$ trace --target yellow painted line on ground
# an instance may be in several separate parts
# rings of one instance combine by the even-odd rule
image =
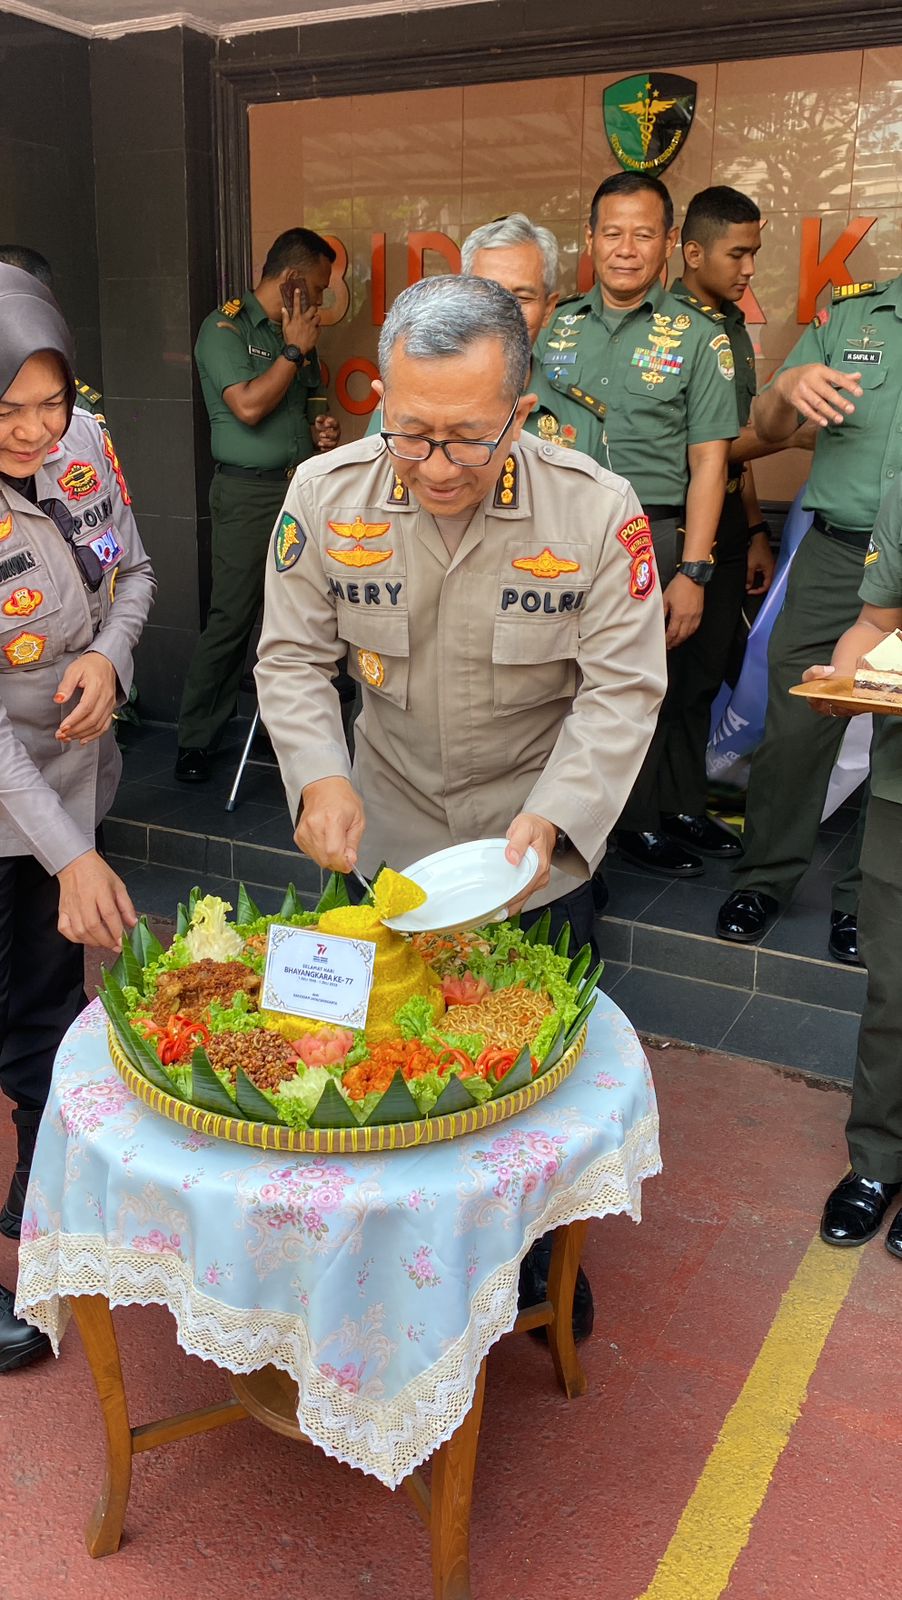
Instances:
[[[860,1250],[832,1248],[813,1238],[785,1294],[760,1351],[727,1418],[652,1581],[639,1600],[715,1600],[724,1592],[734,1565],[748,1541],[753,1521],[767,1494],[774,1469],[796,1423],[829,1332],[854,1280],[861,1258]]]

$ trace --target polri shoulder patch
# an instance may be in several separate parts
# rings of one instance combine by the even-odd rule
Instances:
[[[302,553],[306,543],[306,535],[295,518],[284,511],[274,535],[273,549],[276,571],[283,572],[289,570],[296,562]]]
[[[516,459],[513,455],[509,455],[504,461],[502,473],[497,481],[493,502],[493,509],[517,510],[519,503],[519,471]]]

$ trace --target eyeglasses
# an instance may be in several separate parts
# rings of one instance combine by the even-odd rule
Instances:
[[[50,518],[68,545],[78,567],[84,586],[92,593],[97,592],[104,581],[105,569],[96,552],[88,545],[82,545],[75,542],[78,527],[67,507],[60,500],[51,498],[37,502],[41,511]]]
[[[513,422],[520,399],[519,395],[498,437],[493,441],[439,440],[423,436],[380,430],[381,436],[391,454],[400,459],[406,460],[427,461],[435,449],[441,449],[450,464],[468,467],[480,467],[487,466]]]

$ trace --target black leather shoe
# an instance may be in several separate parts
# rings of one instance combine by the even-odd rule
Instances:
[[[858,928],[856,915],[833,912],[831,916],[831,925],[828,946],[830,955],[836,960],[845,964],[862,966],[858,946]]]
[[[4,1373],[28,1364],[51,1351],[50,1341],[45,1334],[14,1315],[14,1294],[0,1285],[0,1373]]]
[[[684,878],[698,876],[704,871],[703,861],[672,839],[658,833],[619,830],[615,836],[618,851],[623,858],[658,875]]]
[[[742,854],[742,845],[740,839],[732,830],[706,814],[696,815],[679,814],[662,816],[662,830],[668,837],[701,854],[718,860],[735,858]]]
[[[33,1107],[23,1107],[17,1105],[12,1113],[12,1120],[16,1128],[18,1149],[17,1160],[6,1201],[0,1213],[0,1233],[11,1239],[19,1239],[27,1187],[37,1134],[41,1118],[41,1109]]]
[[[520,1269],[518,1305],[520,1311],[547,1300],[548,1281],[553,1241],[552,1234],[546,1234],[534,1244],[523,1259]],[[594,1305],[591,1287],[581,1266],[577,1273],[574,1295],[572,1325],[574,1342],[579,1343],[590,1337],[594,1324]],[[547,1329],[543,1326],[530,1330],[531,1335],[541,1341],[547,1341]]]
[[[902,1259],[902,1210],[900,1210],[891,1224],[886,1237],[885,1245],[888,1252]]]
[[[207,782],[211,775],[211,760],[206,750],[188,747],[179,749],[174,771],[175,778],[184,782]]]
[[[829,1244],[846,1247],[859,1246],[871,1239],[879,1230],[889,1205],[902,1186],[898,1183],[884,1183],[861,1176],[852,1170],[830,1193],[825,1205],[820,1227],[820,1238]]]
[[[732,893],[719,909],[716,925],[716,935],[723,939],[741,943],[754,943],[764,934],[768,923],[779,911],[779,903],[770,896],[753,890],[742,890]]]

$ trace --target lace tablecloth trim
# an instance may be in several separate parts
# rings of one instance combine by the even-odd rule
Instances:
[[[70,1315],[67,1296],[100,1294],[113,1306],[161,1304],[175,1317],[178,1341],[184,1350],[234,1373],[246,1373],[274,1363],[299,1384],[298,1422],[302,1432],[328,1454],[394,1488],[454,1433],[471,1406],[480,1365],[490,1347],[513,1326],[516,1317],[519,1264],[528,1247],[542,1234],[565,1223],[624,1212],[640,1221],[642,1181],[660,1171],[657,1114],[650,1114],[627,1131],[623,1146],[589,1166],[574,1184],[549,1197],[549,1204],[525,1235],[517,1255],[494,1272],[473,1295],[467,1328],[442,1359],[394,1396],[374,1398],[355,1395],[322,1374],[312,1360],[303,1317],[272,1310],[234,1308],[210,1297],[194,1284],[189,1264],[173,1255],[150,1256],[139,1251],[111,1247],[100,1236],[53,1233],[24,1242],[20,1251],[17,1311],[49,1336],[56,1354]]]

